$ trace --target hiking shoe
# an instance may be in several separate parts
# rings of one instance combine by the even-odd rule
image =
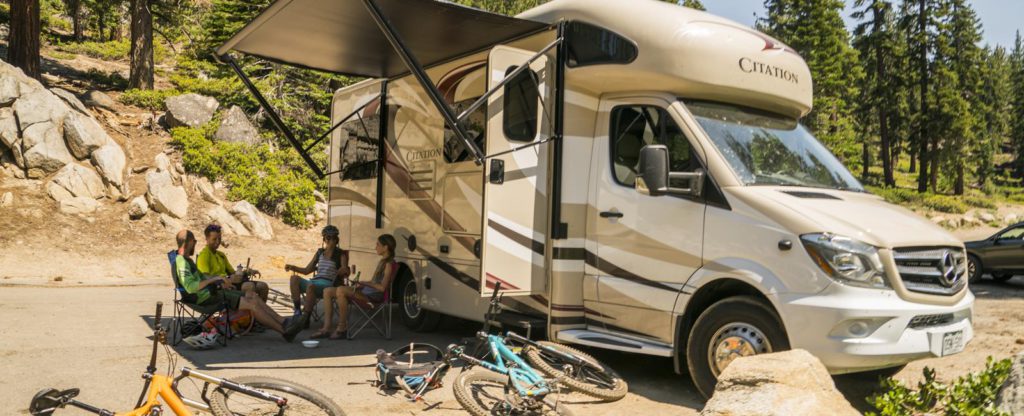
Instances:
[[[297,320],[288,318],[285,322],[285,331],[281,334],[287,342],[291,342],[298,334],[302,329],[302,319]]]

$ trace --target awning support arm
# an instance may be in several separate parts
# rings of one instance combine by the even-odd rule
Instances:
[[[553,41],[519,66],[511,73],[505,76],[503,80],[485,93],[474,102],[458,116],[458,123],[464,122],[466,118],[482,105],[487,102],[488,98],[501,89],[513,79],[528,68],[535,61],[562,42],[564,38],[560,37]]]
[[[393,48],[402,60],[405,65],[414,76],[424,89],[431,100],[455,135],[472,154],[477,165],[482,165],[485,156],[481,149],[471,140],[469,135],[460,124],[453,110],[445,102],[439,90],[430,80],[423,68],[409,50],[390,22],[386,19],[374,0],[362,0],[365,6],[372,17]]]
[[[237,62],[229,53],[218,57],[218,60],[229,64],[249,91],[268,115],[277,129],[281,132],[296,150],[304,148],[300,142],[296,139],[291,131],[284,123],[278,114],[246,75]],[[310,169],[321,179],[325,176],[322,170],[305,151],[298,152]]]
[[[302,152],[307,152],[327,137],[335,130],[354,116],[371,104],[378,98],[380,97],[380,94],[357,108],[340,121],[336,123],[328,130],[324,133],[312,143],[304,148]]]

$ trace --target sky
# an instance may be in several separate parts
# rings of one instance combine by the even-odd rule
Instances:
[[[983,25],[983,43],[997,44],[1012,50],[1016,31],[1020,30],[1024,34],[1024,0],[970,0]],[[755,14],[761,17],[765,15],[763,0],[703,0],[702,2],[710,13],[731,19],[744,24],[753,25],[755,20]],[[847,28],[851,29],[856,23],[850,16],[854,0],[846,0],[847,8],[843,15]]]

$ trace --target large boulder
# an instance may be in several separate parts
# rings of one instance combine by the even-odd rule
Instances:
[[[147,197],[152,209],[158,212],[170,215],[175,218],[185,218],[188,210],[189,204],[186,192],[182,187],[174,185],[169,173],[165,172],[150,172],[146,174],[147,189]]]
[[[701,412],[700,416],[773,416],[810,415],[855,416],[859,414],[836,389],[834,382],[821,362],[805,350],[792,350],[784,352],[743,357],[736,359],[721,373],[714,393]]]
[[[30,178],[40,178],[58,170],[74,160],[67,148],[63,139],[59,126],[49,121],[43,121],[29,126],[23,130],[22,145],[25,150],[23,157],[24,163]],[[19,99],[18,103],[23,102]]]
[[[22,156],[21,136],[16,117],[12,108],[7,107],[5,108],[0,108],[0,143],[10,150],[16,164],[20,167],[24,168],[24,162]]]
[[[191,93],[170,97],[165,100],[167,111],[165,119],[168,126],[172,128],[181,126],[198,127],[210,121],[213,117],[219,105],[216,99],[198,94]]]
[[[125,179],[125,171],[127,164],[125,153],[119,145],[112,141],[93,151],[91,156],[91,160],[99,172],[110,189],[111,194],[115,196],[120,196],[127,195]]]
[[[268,240],[273,238],[273,231],[270,222],[252,205],[248,202],[243,200],[238,202],[231,208],[230,212],[255,236],[262,239]]]
[[[93,170],[75,163],[69,163],[58,172],[47,185],[46,189],[49,195],[55,200],[60,201],[74,197],[87,197],[95,199],[103,197],[105,193],[103,182],[100,178]]]
[[[77,96],[71,92],[60,88],[54,88],[50,91],[72,108],[84,114],[89,114],[87,107],[79,100]]]
[[[222,205],[222,202],[216,196],[214,192],[214,188],[207,178],[203,177],[199,177],[193,180],[194,186],[196,190],[198,190],[203,199],[210,203],[218,205]]]
[[[10,106],[20,95],[20,85],[16,76],[13,71],[5,70],[0,70],[0,106]]]
[[[91,107],[97,107],[109,110],[114,111],[116,106],[115,101],[108,95],[102,92],[94,90],[87,91],[83,97],[85,104]]]
[[[257,144],[260,140],[259,132],[252,124],[242,109],[237,106],[232,106],[223,116],[219,126],[214,135],[215,139],[223,141],[250,144]]]
[[[38,123],[49,122],[56,125],[60,125],[70,110],[66,104],[50,91],[42,88],[32,90],[27,93],[22,91],[23,94],[13,103],[13,108],[18,117],[19,126],[22,130],[26,130],[30,126]]]
[[[207,212],[207,217],[209,221],[220,225],[230,233],[242,236],[248,236],[252,235],[245,226],[222,206],[217,205],[210,208]]]
[[[1010,374],[998,392],[996,398],[996,408],[1011,415],[1024,415],[1024,353],[1020,353],[1012,358],[1012,361]]]
[[[85,159],[90,157],[93,151],[114,141],[96,120],[90,116],[78,113],[70,113],[64,122],[64,136],[68,147],[73,156],[80,160]]]
[[[135,220],[139,219],[146,215],[149,211],[149,206],[144,196],[138,196],[133,198],[129,204],[128,213],[130,219]]]
[[[59,209],[62,213],[69,214],[85,214],[94,212],[99,206],[99,202],[92,198],[86,197],[75,197],[66,199],[60,201],[59,205]]]
[[[159,218],[160,223],[165,229],[167,231],[173,234],[177,234],[180,230],[184,229],[184,225],[178,220],[166,214],[161,214]]]

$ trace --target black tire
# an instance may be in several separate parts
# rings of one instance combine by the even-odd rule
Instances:
[[[455,398],[464,409],[473,416],[489,416],[506,413],[494,408],[505,401],[504,390],[508,382],[508,376],[479,368],[461,372],[456,378],[453,388]],[[563,403],[548,395],[543,400],[542,410],[524,413],[514,413],[518,415],[553,415],[574,416],[573,412]]]
[[[706,398],[710,398],[717,382],[718,365],[724,369],[731,360],[718,364],[712,363],[710,355],[712,343],[716,337],[721,340],[741,338],[752,341],[741,344],[755,354],[782,351],[790,349],[787,335],[777,314],[768,306],[756,298],[744,296],[737,296],[718,301],[701,313],[692,327],[686,345],[687,366],[692,379],[699,392]],[[727,359],[736,357],[731,355]]]
[[[313,415],[344,416],[345,414],[338,405],[324,395],[308,387],[289,381],[270,377],[254,376],[245,376],[231,379],[231,381],[287,398],[289,403],[284,415]],[[210,402],[212,413],[216,416],[233,416],[237,414],[277,414],[278,407],[275,403],[259,399],[223,388],[217,388],[213,392]]]
[[[968,258],[968,268],[969,284],[975,284],[981,281],[984,272],[983,265],[978,257],[969,253]]]
[[[553,342],[541,341],[537,344],[574,356],[601,368],[601,370],[596,370],[590,367],[578,368],[572,368],[573,374],[567,374],[563,369],[568,363],[561,357],[541,349],[530,347],[526,347],[525,354],[528,362],[536,369],[547,376],[553,378],[570,389],[592,397],[607,401],[614,401],[624,398],[628,391],[628,385],[615,371],[590,355],[571,347]]]
[[[441,314],[422,308],[419,302],[419,297],[417,284],[412,274],[403,268],[404,272],[400,276],[395,287],[395,291],[398,295],[396,299],[403,324],[411,330],[419,332],[429,332],[435,330],[438,326],[440,322]]]
[[[997,282],[1005,282],[1013,278],[1015,274],[1011,273],[993,273],[993,280]]]

